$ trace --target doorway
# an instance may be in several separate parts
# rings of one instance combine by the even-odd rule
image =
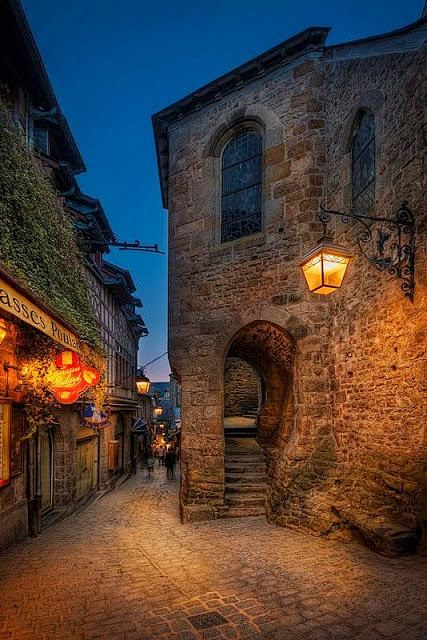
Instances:
[[[44,515],[52,509],[53,505],[53,481],[54,475],[53,452],[53,437],[51,429],[44,429],[40,431],[40,476],[41,498],[41,507],[42,515]]]
[[[265,515],[268,509],[269,471],[279,435],[291,427],[293,413],[292,400],[292,370],[295,347],[292,339],[280,326],[264,321],[258,321],[242,327],[234,336],[226,354],[224,369],[224,447],[225,517],[235,517],[251,515]]]
[[[91,433],[89,437],[80,439],[77,443],[77,480],[76,495],[77,501],[96,489],[98,478],[98,438]]]

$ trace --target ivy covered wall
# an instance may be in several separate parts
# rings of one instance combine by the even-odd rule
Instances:
[[[28,146],[24,138],[14,125],[4,104],[0,100],[0,263],[24,286],[30,289],[36,296],[73,327],[83,340],[96,345],[99,339],[99,329],[89,299],[86,277],[83,265],[83,257],[78,246],[76,234],[71,221],[60,208],[57,194],[43,168]]]

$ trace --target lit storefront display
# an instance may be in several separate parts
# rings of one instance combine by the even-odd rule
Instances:
[[[11,412],[11,404],[2,402],[0,405],[0,487],[9,484],[10,480],[10,434]]]

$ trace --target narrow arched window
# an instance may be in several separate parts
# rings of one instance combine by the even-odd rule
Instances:
[[[367,112],[361,112],[358,117],[352,144],[352,205],[355,210],[360,212],[367,213],[371,211],[374,205],[375,193],[375,125],[374,116]]]
[[[262,230],[262,140],[260,134],[252,130],[246,130],[233,137],[225,146],[222,156],[221,218],[221,242],[226,242],[254,234]]]

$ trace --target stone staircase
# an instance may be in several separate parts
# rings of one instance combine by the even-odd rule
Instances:
[[[222,517],[266,516],[265,504],[267,488],[266,477],[266,468],[263,451],[253,438],[246,437],[240,438],[234,438],[226,437],[225,468],[225,505],[221,512]]]

